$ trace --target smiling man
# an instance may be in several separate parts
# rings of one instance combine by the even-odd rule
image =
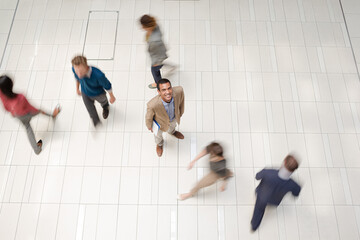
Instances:
[[[163,144],[164,142],[162,134],[163,130],[179,139],[184,139],[183,134],[175,130],[176,126],[176,123],[180,124],[180,119],[184,112],[184,95],[183,88],[179,86],[172,88],[170,81],[167,79],[160,79],[157,84],[158,95],[151,99],[147,104],[146,125],[149,130],[153,132],[152,128],[154,120],[159,124],[160,128],[155,136],[156,148],[157,155],[161,158],[163,151]]]

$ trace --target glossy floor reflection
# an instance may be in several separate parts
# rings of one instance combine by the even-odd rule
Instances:
[[[63,109],[56,122],[40,116],[33,119],[32,124],[37,137],[44,140],[43,152],[38,156],[33,153],[22,126],[0,107],[0,239],[73,239],[170,240],[299,239],[360,239],[360,155],[360,86],[356,60],[360,55],[360,35],[359,31],[360,5],[357,0],[289,0],[285,1],[243,0],[198,0],[194,1],[144,0],[0,0],[0,35],[1,71],[14,77],[16,91],[26,94],[33,104],[50,110],[59,102]],[[169,61],[178,65],[179,69],[170,79],[174,86],[181,85],[185,92],[185,112],[179,129],[186,137],[180,141],[167,135],[163,157],[157,158],[153,136],[144,125],[146,102],[157,93],[146,87],[152,80],[144,33],[137,22],[144,13],[153,14],[158,20],[168,47]],[[250,233],[250,221],[254,203],[255,173],[263,167],[278,167],[289,151],[296,151],[303,161],[294,177],[303,187],[298,200],[288,195],[279,208],[269,208],[258,232]],[[111,106],[109,118],[95,131],[82,101],[76,94],[74,77],[71,71],[71,58],[84,50],[93,58],[114,58],[109,60],[92,60],[88,62],[99,67],[111,81],[117,101]],[[203,190],[197,196],[183,202],[176,201],[177,194],[188,191],[196,181],[209,171],[206,159],[200,161],[194,169],[187,171],[187,165],[200,150],[215,138],[226,146],[226,157],[235,177],[230,180],[227,191],[219,192],[220,183]],[[89,11],[118,11],[117,32],[113,33],[115,16],[99,18],[87,33]]]

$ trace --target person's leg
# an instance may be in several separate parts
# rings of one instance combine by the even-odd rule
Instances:
[[[92,98],[99,102],[103,109],[103,118],[106,119],[107,119],[107,118],[109,114],[109,103],[107,98],[106,93],[104,93],[95,97]]]
[[[212,171],[209,173],[201,179],[189,193],[181,194],[180,197],[181,200],[184,200],[194,195],[195,194],[202,188],[209,186],[213,184],[220,178],[217,174]]]
[[[163,136],[163,131],[159,129],[157,134],[153,136],[155,136],[155,141],[158,146],[163,146],[164,141],[163,138],[162,134]]]
[[[165,61],[164,63],[163,61],[163,67],[161,71],[162,72],[162,76],[166,78],[172,76],[177,68],[177,66],[168,62],[169,61]]]
[[[159,129],[157,134],[153,136],[155,136],[155,141],[157,145],[156,146],[156,152],[159,158],[160,156],[161,158],[163,151],[163,144],[164,142],[162,134],[163,132]]]
[[[233,172],[228,169],[226,169],[226,174],[224,178],[223,177],[223,182],[220,188],[220,191],[225,191],[227,187],[228,181],[229,178],[233,177]]]
[[[251,222],[252,230],[255,231],[259,226],[262,220],[265,210],[267,204],[259,199],[259,196],[257,196],[256,203],[254,209],[253,218],[252,216]]]
[[[175,130],[176,126],[176,120],[174,119],[171,123],[170,121],[170,125],[169,128],[167,132],[168,133],[174,136],[179,139],[184,139],[184,135],[180,132]]]
[[[163,65],[159,65],[157,66],[152,66],[151,69],[152,74],[155,82],[156,83],[162,78],[161,75],[160,69],[161,69]]]
[[[175,131],[176,125],[176,121],[174,118],[174,120],[170,122],[169,129],[168,128],[167,133],[171,134],[172,136],[174,134],[176,130]]]
[[[233,172],[231,170],[227,169],[226,170],[226,175],[224,179],[224,180],[228,180],[229,178],[233,177]]]
[[[96,110],[94,103],[94,100],[88,96],[83,93],[82,94],[82,98],[84,103],[91,118],[93,122],[93,123],[95,127],[100,121],[99,117]]]
[[[92,98],[99,102],[103,109],[104,108],[108,108],[109,106],[108,97],[107,99],[106,93],[104,93],[97,96],[93,97]]]
[[[35,138],[35,136],[32,128],[30,124],[30,121],[33,115],[28,114],[28,115],[23,116],[19,117],[17,117],[22,123],[24,126],[26,130],[27,136],[32,147],[35,153],[38,154],[42,151],[41,146],[39,146]]]

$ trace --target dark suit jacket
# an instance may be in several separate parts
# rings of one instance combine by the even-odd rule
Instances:
[[[256,179],[261,181],[256,189],[257,197],[261,202],[268,204],[279,205],[287,192],[292,192],[293,196],[298,196],[300,192],[301,188],[296,182],[291,179],[287,180],[281,179],[278,175],[279,170],[269,169],[264,169],[256,174]]]

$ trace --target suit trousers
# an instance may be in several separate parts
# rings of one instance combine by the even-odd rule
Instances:
[[[253,216],[251,220],[251,225],[253,230],[255,231],[259,226],[261,222],[264,215],[265,209],[267,205],[267,202],[261,199],[261,196],[260,198],[258,194],[257,197],[254,209]]]
[[[155,135],[155,141],[157,145],[162,146],[164,142],[163,137],[162,135],[163,131],[159,129],[157,135]],[[169,129],[168,127],[167,133],[172,134],[170,135],[174,134],[176,126],[176,121],[174,118],[174,120],[170,122]]]

